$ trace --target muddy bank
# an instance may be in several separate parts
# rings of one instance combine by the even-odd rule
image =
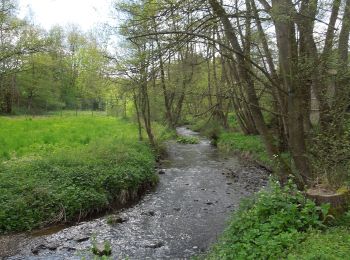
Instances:
[[[16,255],[5,259],[80,259],[84,257],[92,259],[91,249],[93,241],[98,244],[108,242],[111,246],[113,259],[119,259],[128,257],[132,259],[189,258],[207,250],[210,245],[215,242],[225,227],[225,223],[233,210],[237,207],[241,199],[256,191],[267,183],[267,173],[261,168],[243,166],[237,158],[228,158],[211,145],[209,140],[202,138],[199,144],[185,145],[170,141],[167,145],[168,158],[161,163],[160,181],[155,191],[147,194],[137,205],[120,212],[115,212],[111,215],[82,223],[78,225],[58,230],[53,233],[41,234],[34,236],[15,238],[17,246],[14,250]],[[195,135],[197,134],[185,128],[179,128],[178,133],[184,135]]]

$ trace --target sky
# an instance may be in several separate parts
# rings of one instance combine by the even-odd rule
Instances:
[[[107,23],[111,18],[111,5],[112,0],[18,0],[20,9],[19,15],[22,19],[27,16],[32,12],[34,17],[34,24],[39,25],[46,29],[50,29],[53,25],[57,25],[65,26],[72,23],[79,25],[83,31],[87,31],[95,26],[95,25]]]

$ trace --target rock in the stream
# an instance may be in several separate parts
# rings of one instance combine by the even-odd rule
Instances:
[[[51,250],[52,251],[56,250],[59,246],[59,244],[55,243],[51,243],[46,245],[47,249]]]
[[[57,249],[59,245],[54,243],[49,243],[51,244],[41,244],[34,246],[31,250],[31,252],[35,255],[39,254],[40,251],[44,250],[48,250],[53,251]]]
[[[36,255],[42,250],[45,250],[46,248],[46,246],[42,244],[35,246],[31,249],[31,252]]]
[[[126,217],[117,216],[113,215],[115,216],[109,216],[109,218],[107,220],[108,223],[113,225],[114,224],[121,224],[127,222],[129,219]]]
[[[145,245],[144,247],[147,248],[152,248],[154,249],[159,248],[164,246],[164,242],[160,241],[154,241],[152,242],[151,242]]]
[[[130,219],[127,217],[118,217],[116,220],[116,222],[121,224],[122,223],[126,222]]]
[[[61,249],[68,251],[69,252],[76,251],[76,248],[72,247],[64,247]]]
[[[75,237],[74,240],[75,241],[79,243],[86,241],[90,239],[90,237],[86,235],[79,235]]]
[[[159,169],[158,174],[162,175],[166,173],[165,172],[164,170],[160,170]]]
[[[155,212],[153,211],[149,211],[147,212],[142,212],[141,215],[151,216],[155,216]]]

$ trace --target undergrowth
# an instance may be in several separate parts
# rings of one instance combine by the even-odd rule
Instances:
[[[328,205],[320,207],[316,206],[315,203],[305,198],[291,182],[283,188],[277,183],[270,182],[270,190],[264,190],[258,193],[254,199],[247,202],[241,206],[237,213],[235,213],[219,243],[214,246],[207,259],[282,259],[286,257],[289,251],[293,249],[305,239],[308,230],[312,229],[320,229],[324,227],[323,221],[328,211]]]
[[[350,255],[350,227],[333,227],[323,231],[319,230],[313,230],[308,233],[304,241],[292,250],[288,255],[287,259],[294,260],[334,260],[349,259]]]

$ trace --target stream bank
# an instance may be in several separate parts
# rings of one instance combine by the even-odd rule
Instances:
[[[10,260],[29,259],[69,259],[94,258],[91,252],[92,242],[101,243],[110,242],[113,259],[121,259],[129,257],[131,259],[189,258],[204,252],[214,243],[223,231],[232,211],[236,209],[241,199],[251,194],[267,184],[267,173],[261,168],[243,166],[237,158],[233,158],[221,153],[204,138],[200,138],[200,144],[183,145],[170,140],[167,144],[168,159],[161,161],[160,182],[155,191],[149,193],[135,206],[108,216],[85,222],[50,233],[18,238],[16,245],[15,255],[5,258]],[[198,134],[182,127],[177,129],[178,133],[185,136],[193,136]]]

